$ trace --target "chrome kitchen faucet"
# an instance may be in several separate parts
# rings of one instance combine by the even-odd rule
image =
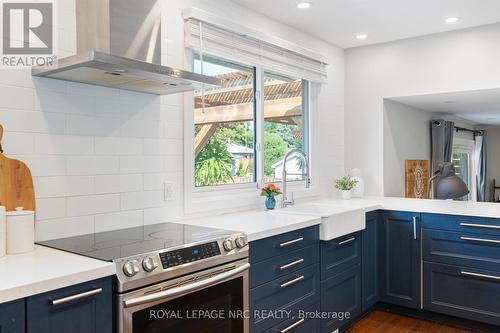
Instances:
[[[287,175],[301,176],[305,176],[305,182],[306,188],[310,187],[311,180],[310,179],[309,162],[307,157],[304,151],[300,149],[293,149],[288,151],[284,158],[283,162],[282,181],[282,189],[283,191],[281,203],[281,208],[285,208],[289,205],[294,205],[295,202],[293,196],[293,191],[291,194],[291,200],[288,199],[287,190]],[[292,155],[297,153],[303,156],[305,164],[304,168],[306,172],[302,173],[287,173],[286,167],[288,158]]]

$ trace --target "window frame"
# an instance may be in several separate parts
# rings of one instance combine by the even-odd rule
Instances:
[[[475,161],[475,141],[472,139],[461,138],[456,136],[453,140],[452,153],[452,158],[454,153],[465,153],[469,155],[469,162],[468,160],[469,168],[469,177],[470,187],[467,183],[470,192],[466,201],[477,201],[477,191],[476,189],[477,185],[475,180],[477,167]]]
[[[209,201],[225,200],[228,195],[235,195],[235,202],[242,200],[255,199],[255,190],[264,187],[264,127],[265,123],[264,116],[264,76],[266,72],[273,72],[273,69],[257,65],[245,64],[254,68],[254,126],[255,130],[254,137],[254,167],[255,173],[254,182],[235,184],[226,184],[206,186],[195,186],[195,161],[193,128],[194,124],[194,93],[186,93],[183,100],[184,108],[184,201],[185,213],[192,214],[201,212],[205,209],[198,207],[193,207],[204,200]],[[307,125],[304,135],[308,137],[304,141],[306,155],[308,156],[310,176],[311,180],[313,176],[312,160],[313,150],[311,144],[313,138],[312,113],[315,104],[312,98],[314,85],[310,80],[302,79],[304,83],[303,92],[304,129]],[[193,70],[196,50],[186,49],[186,63],[190,64],[188,70]],[[290,190],[301,190],[301,180],[288,182]],[[208,56],[214,58],[220,58],[229,62],[244,64],[244,62],[233,59],[209,55]],[[314,191],[308,190],[313,196]]]

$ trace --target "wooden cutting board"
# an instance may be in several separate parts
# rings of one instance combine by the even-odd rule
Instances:
[[[35,195],[32,177],[29,168],[22,162],[5,156],[2,149],[0,149],[0,205],[6,206],[7,211],[13,211],[17,207],[22,207],[26,210],[30,210],[35,211]],[[0,124],[0,143],[1,145],[3,134],[3,128]]]

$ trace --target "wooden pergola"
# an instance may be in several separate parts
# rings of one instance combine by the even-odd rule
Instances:
[[[194,115],[195,125],[201,126],[195,138],[195,151],[196,156],[221,124],[254,120],[253,87],[253,74],[241,71],[232,73],[216,76],[223,81],[223,88],[206,89],[204,96],[195,96],[195,106]],[[266,76],[264,90],[264,119],[269,122],[276,122],[289,124],[300,125],[302,118],[302,80],[286,82]]]

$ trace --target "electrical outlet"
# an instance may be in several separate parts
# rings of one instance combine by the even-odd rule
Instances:
[[[174,200],[174,195],[173,182],[167,181],[165,181],[164,184],[164,201],[170,201]]]

